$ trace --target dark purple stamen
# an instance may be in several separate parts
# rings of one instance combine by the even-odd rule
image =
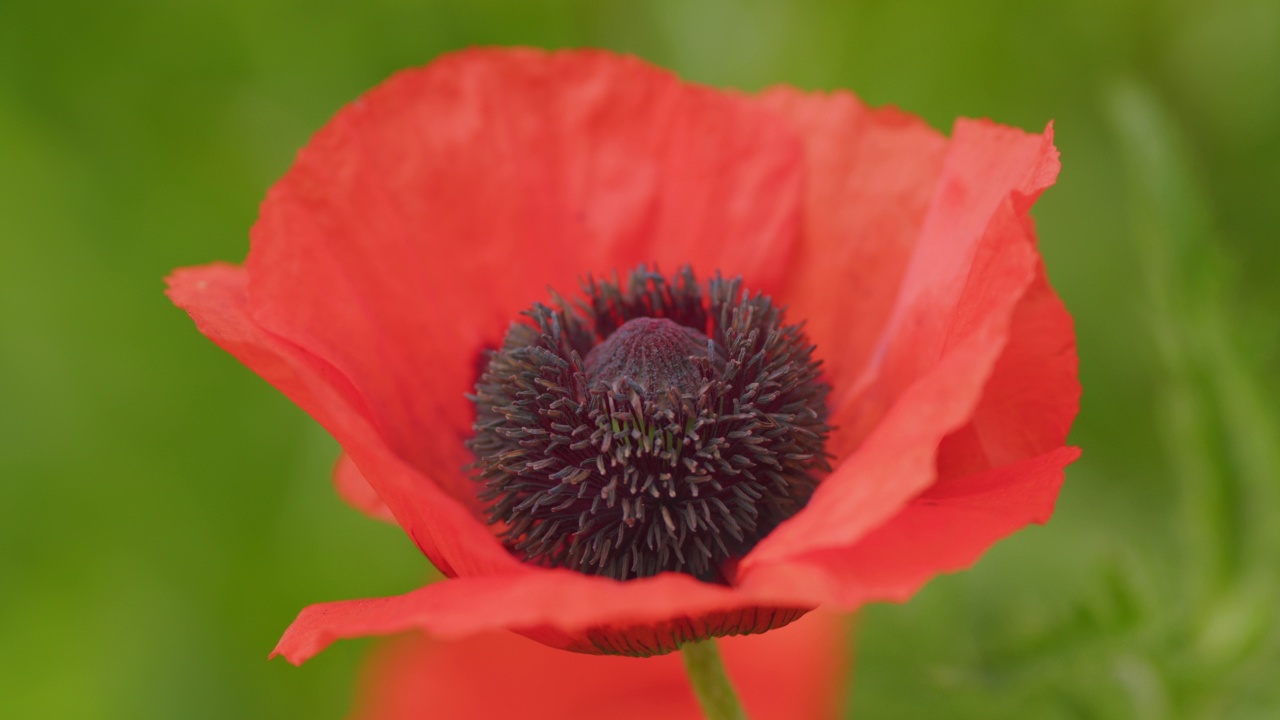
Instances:
[[[741,280],[711,279],[705,303],[700,287],[687,267],[671,282],[640,267],[626,284],[588,281],[585,301],[572,305],[558,299],[558,309],[539,304],[526,313],[533,323],[514,323],[477,384],[475,435],[470,441],[491,522],[501,525],[503,542],[526,561],[624,579],[678,570],[709,581],[722,580],[721,564],[742,555],[782,521],[803,507],[828,465],[825,458],[827,387],[800,326],[782,324],[782,312],[766,297],[741,290]]]

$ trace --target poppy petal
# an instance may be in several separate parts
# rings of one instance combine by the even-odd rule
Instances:
[[[1033,284],[1014,311],[1009,339],[969,423],[943,440],[938,457],[938,481],[884,524],[850,547],[817,552],[803,559],[802,564],[825,575],[821,582],[833,587],[839,603],[851,606],[874,600],[906,600],[936,573],[957,571],[969,566],[992,544],[1027,524],[1047,522],[1056,500],[1066,465],[1078,458],[1079,449],[1062,446],[1078,408],[1080,387],[1076,378],[1077,360],[1071,320],[1039,267]]]
[[[464,395],[475,384],[484,348],[497,346],[506,328],[533,302],[548,299],[548,287],[570,294],[587,274],[629,269],[639,262],[656,262],[669,270],[687,262],[704,275],[717,269],[747,275],[759,287],[777,286],[799,233],[800,145],[783,121],[741,98],[682,83],[675,76],[631,58],[604,53],[476,50],[447,56],[422,69],[400,73],[342,111],[303,149],[291,170],[271,191],[253,230],[249,266],[251,315],[260,326],[329,363],[358,388],[373,423],[395,452],[457,499],[476,508],[473,481],[460,469],[471,461],[462,443],[469,433],[474,410]],[[368,480],[385,496],[378,473],[367,472]]]
[[[867,534],[861,541],[851,546],[821,550],[783,565],[762,568],[752,580],[759,583],[785,583],[827,595],[837,606],[852,607],[875,601],[906,601],[937,573],[957,571],[971,566],[993,543],[1031,523],[1045,523],[1052,512],[1063,479],[1065,466],[1080,456],[1077,448],[1062,447],[1040,456],[936,485],[910,502],[887,523]]]
[[[228,264],[178,270],[168,278],[170,299],[190,314],[201,332],[280,390],[334,435],[357,464],[383,480],[378,493],[422,551],[444,572],[499,572],[519,565],[481,523],[465,507],[435,489],[387,448],[359,408],[360,397],[337,371],[300,348],[258,326],[250,317],[246,296],[248,281],[246,270]]]
[[[1078,413],[1081,388],[1078,378],[1078,359],[1072,320],[1061,301],[1050,287],[1041,264],[1031,287],[1019,303],[1012,320],[1009,341],[984,389],[982,398],[967,424],[944,439],[939,451],[938,464],[939,481],[1029,458],[1063,446],[1073,421]]]
[[[792,321],[803,320],[810,339],[816,344],[829,378],[854,378],[865,367],[890,316],[943,167],[948,145],[945,137],[918,118],[892,107],[871,109],[850,93],[815,94],[781,86],[765,92],[757,101],[788,119],[804,141],[807,186],[803,206],[803,237],[787,280],[784,295]]]
[[[863,379],[834,390],[833,423],[839,426],[827,447],[840,461],[833,473],[824,480],[805,509],[765,538],[741,563],[740,573],[822,549],[852,545],[935,481],[937,449],[944,438],[971,418],[993,367],[1008,341],[1013,312],[1034,281],[1040,264],[1026,213],[1035,197],[1055,179],[1058,163],[1050,130],[1040,137],[986,122],[957,122],[944,167],[892,314]]]
[[[336,639],[389,634],[419,628],[436,637],[451,639],[496,629],[527,631],[543,641],[590,653],[589,635],[607,633],[612,628],[624,629],[666,622],[674,618],[697,618],[720,613],[732,622],[749,624],[741,630],[761,630],[753,622],[757,607],[812,607],[806,588],[794,589],[783,586],[761,586],[748,590],[705,583],[683,574],[669,573],[623,582],[562,570],[529,569],[525,572],[485,577],[461,577],[423,587],[399,596],[318,604],[304,609],[286,631],[274,652],[299,665]],[[746,610],[743,618],[731,614],[735,610]],[[559,635],[542,632],[545,628],[555,629]]]
[[[597,657],[558,651],[511,633],[490,633],[450,643],[418,635],[398,637],[378,647],[363,667],[352,717],[358,720],[414,720],[431,717],[465,720],[469,718],[518,717],[528,720],[593,717],[694,719],[703,717],[679,657],[670,655],[653,658]],[[816,613],[768,635],[724,639],[719,643],[724,665],[750,718],[838,718],[841,691],[849,671],[848,621],[832,614]],[[787,672],[778,672],[777,658],[786,658]]]
[[[333,473],[333,479],[336,492],[350,506],[374,519],[395,523],[394,516],[348,455],[342,454],[335,465]]]

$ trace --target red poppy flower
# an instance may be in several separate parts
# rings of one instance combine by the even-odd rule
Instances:
[[[558,647],[587,652],[653,654],[693,638],[765,631],[821,605],[849,610],[871,600],[905,600],[937,573],[968,567],[995,540],[1050,515],[1066,466],[1079,452],[1063,443],[1078,406],[1077,362],[1071,320],[1046,280],[1028,210],[1060,168],[1050,129],[1038,136],[985,121],[958,121],[949,139],[897,109],[870,109],[848,93],[812,94],[781,87],[751,97],[691,85],[635,59],[596,51],[471,50],[396,76],[340,112],[309,144],[263,204],[245,266],[215,265],[176,271],[169,293],[207,335],[295,401],[339,440],[347,456],[335,474],[343,496],[376,515],[393,518],[448,580],[397,597],[318,604],[303,610],[276,650],[299,663],[337,638],[418,629],[447,638],[503,627]],[[679,571],[623,580],[523,560],[503,540],[504,520],[493,523],[470,454],[477,376],[518,315],[555,290],[572,298],[581,280],[646,264],[669,271],[688,265],[697,278],[734,277],[786,308],[787,323],[801,322],[824,365],[830,467],[804,508],[700,579]]]
[[[679,657],[674,654],[655,658],[603,657],[563,652],[509,633],[488,633],[446,643],[417,634],[397,638],[377,648],[362,669],[352,718],[356,720],[416,720],[427,717],[462,720],[468,718],[520,717],[524,720],[607,717],[619,720],[662,718],[674,720],[703,718]],[[722,657],[749,717],[759,720],[811,720],[840,717],[842,691],[849,669],[849,636],[844,622],[827,613],[815,612],[787,627],[769,634],[725,639],[720,646]],[[779,672],[779,658],[785,658],[786,672]]]

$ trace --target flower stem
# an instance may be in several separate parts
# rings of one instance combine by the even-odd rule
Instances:
[[[735,691],[725,672],[716,643],[712,638],[701,642],[684,644],[681,648],[684,663],[692,685],[704,713],[709,720],[746,720],[746,716],[739,702]]]

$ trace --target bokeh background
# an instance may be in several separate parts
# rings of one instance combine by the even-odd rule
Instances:
[[[1085,396],[1073,439],[1085,456],[1072,467],[1054,520],[1001,543],[970,572],[937,579],[907,605],[866,608],[859,625],[851,714],[867,718],[1270,718],[1280,716],[1280,510],[1276,370],[1280,356],[1280,4],[1272,0],[1085,0],[1056,3],[792,0],[516,1],[115,0],[0,4],[0,716],[15,718],[339,718],[346,712],[365,641],[341,642],[300,669],[265,657],[295,612],[311,601],[403,593],[427,576],[425,563],[397,529],[368,521],[340,504],[327,479],[338,448],[307,416],[209,342],[163,296],[161,278],[174,266],[243,258],[258,202],[295,153],[336,109],[397,70],[467,45],[598,46],[635,53],[695,81],[750,90],[773,84],[852,89],[872,104],[896,104],[946,131],[956,116],[984,116],[1037,131],[1053,118],[1065,169],[1035,210],[1051,277],[1077,319]]]

